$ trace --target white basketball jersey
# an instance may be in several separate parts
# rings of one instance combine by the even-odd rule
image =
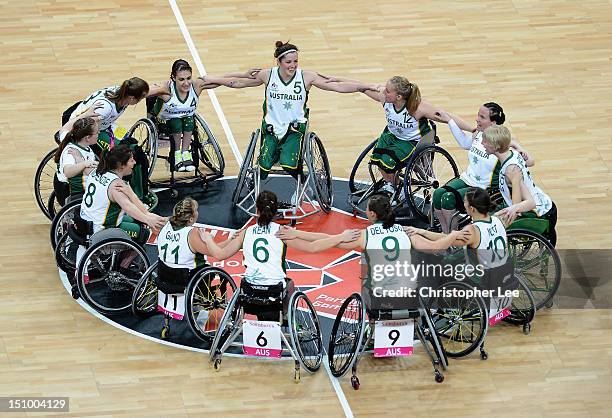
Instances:
[[[266,87],[264,107],[264,119],[266,123],[273,126],[275,136],[280,139],[285,135],[291,123],[295,122],[306,123],[306,106],[308,94],[305,87],[302,69],[297,69],[292,79],[286,84],[280,76],[278,67],[270,69],[270,78]]]
[[[157,116],[160,119],[165,120],[185,117],[194,115],[199,102],[199,98],[195,91],[195,90],[192,84],[184,101],[180,99],[177,91],[175,82],[170,82],[170,99],[164,103],[160,112]]]
[[[459,177],[469,186],[485,189],[491,186],[494,180],[495,169],[499,161],[495,155],[487,153],[482,143],[483,132],[479,131],[474,134],[472,144],[468,154],[468,167]]]
[[[94,92],[88,97],[80,103],[71,116],[72,119],[82,114],[96,104],[102,105],[102,108],[96,110],[96,114],[100,115],[99,126],[100,131],[108,129],[123,113],[127,108],[127,106],[118,109],[115,103],[106,97],[104,93],[119,91],[119,86],[111,86],[113,87],[104,88]]]
[[[400,111],[396,111],[393,103],[384,103],[383,106],[387,121],[387,128],[394,136],[403,141],[418,141],[431,130],[431,128],[426,118],[421,118],[419,121],[409,114],[405,105]]]
[[[372,277],[372,268],[374,272],[382,266],[399,262],[408,261],[411,247],[411,241],[404,231],[402,226],[398,224],[393,225],[387,229],[383,228],[382,223],[377,223],[366,227],[366,241],[364,251],[368,266],[368,277]]]
[[[107,227],[117,227],[122,221],[124,212],[118,204],[110,201],[109,194],[109,188],[112,183],[117,180],[122,181],[115,173],[110,172],[100,175],[94,171],[88,176],[85,187],[85,193],[81,205],[81,217],[85,220],[93,222],[94,226],[94,232],[97,232]]]
[[[243,249],[244,263],[246,267],[245,277],[250,283],[264,285],[272,285],[282,282],[284,287],[286,272],[286,266],[285,262],[286,246],[276,235],[280,227],[277,223],[272,222],[267,226],[254,225],[247,228],[243,243]]]
[[[525,164],[523,157],[517,152],[511,149],[511,155],[502,163],[499,176],[499,188],[507,206],[512,206],[511,190],[511,186],[508,182],[505,176],[506,171],[510,166],[515,165],[519,167],[522,173],[522,178],[524,183],[529,191],[535,202],[536,206],[534,210],[538,216],[542,216],[548,212],[552,207],[552,199],[536,186]]]
[[[70,179],[67,178],[64,173],[65,166],[77,164],[83,161],[97,161],[97,157],[90,147],[84,148],[74,143],[68,143],[62,152],[58,168],[57,176],[60,181],[65,182],[70,182],[71,188],[79,189],[79,187],[84,190],[87,175],[84,174],[85,170]],[[73,154],[76,152],[82,159],[75,158]]]
[[[474,221],[473,224],[479,231],[480,235],[480,241],[478,245],[475,249],[471,249],[472,251],[476,250],[479,263],[483,265],[487,269],[503,265],[507,261],[508,255],[508,249],[506,231],[504,226],[500,219],[494,216],[490,216],[490,221]]]
[[[157,238],[158,257],[168,266],[174,268],[187,268],[191,270],[200,265],[206,262],[206,257],[201,254],[195,253],[191,248],[188,241],[189,234],[194,227],[192,226],[186,226],[175,230],[169,221],[161,230]]]

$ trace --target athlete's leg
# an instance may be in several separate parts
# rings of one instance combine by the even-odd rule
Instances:
[[[405,163],[415,150],[415,147],[412,142],[399,140],[385,128],[379,138],[370,158],[371,162],[379,167],[380,172],[385,181],[390,184],[390,188],[395,190],[396,186],[394,183],[395,174],[401,166]]]
[[[434,209],[434,214],[439,221],[443,232],[447,233],[455,229],[459,223],[456,215],[460,202],[462,206],[462,201],[458,202],[454,193],[444,188],[439,188],[434,193],[433,199]],[[463,180],[457,178],[449,181],[445,186],[458,192],[462,200],[469,187]]]
[[[299,123],[297,127],[290,126],[287,133],[280,144],[280,150],[279,159],[281,167],[290,175],[295,178],[302,173],[303,162],[301,156],[304,136],[306,128],[306,124]]]
[[[278,161],[279,155],[279,141],[273,133],[272,126],[264,123],[262,125],[262,143],[258,160],[258,164],[260,169],[260,177],[262,180],[266,179],[272,166]]]
[[[194,171],[195,169],[191,152],[190,147],[192,139],[192,135],[194,127],[194,118],[190,116],[181,118],[182,124],[182,151],[183,163],[186,171]]]

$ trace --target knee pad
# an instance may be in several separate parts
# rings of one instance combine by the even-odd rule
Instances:
[[[150,235],[150,233],[149,229],[148,229],[142,225],[141,224],[137,235],[133,240],[142,246],[144,246],[145,245]]]
[[[441,200],[441,208],[449,210],[457,208],[456,207],[456,201],[455,196],[452,194],[454,193],[446,192],[442,195]]]

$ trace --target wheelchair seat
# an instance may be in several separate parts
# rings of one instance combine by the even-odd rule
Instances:
[[[511,225],[506,230],[521,229],[525,229],[537,233],[546,237],[547,233],[549,229],[549,220],[544,218],[530,217],[521,217],[513,221]]]
[[[163,261],[159,260],[157,267],[157,276],[154,276],[154,282],[158,289],[167,294],[183,294],[192,276],[191,271],[187,268],[173,268],[164,263]]]
[[[67,231],[72,241],[79,245],[87,247],[89,246],[89,240],[93,233],[93,222],[84,220],[80,215],[80,211],[76,211],[73,220],[73,224],[68,226]]]
[[[372,310],[366,307],[366,311],[370,320],[376,321],[387,320],[412,319],[420,318],[420,313],[418,309],[376,309]]]

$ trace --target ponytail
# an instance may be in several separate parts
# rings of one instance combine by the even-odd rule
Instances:
[[[383,228],[387,229],[394,225],[395,221],[395,214],[394,214],[388,197],[384,195],[374,195],[369,199],[368,204],[368,209],[376,214],[377,220],[383,223]]]
[[[505,115],[502,107],[498,104],[494,102],[489,102],[482,105],[489,109],[489,119],[494,122],[498,125],[502,125],[505,121]]]
[[[123,82],[119,89],[113,92],[107,92],[105,95],[107,98],[115,102],[121,101],[130,96],[134,97],[140,100],[148,94],[149,90],[149,86],[147,82],[137,77],[133,77]]]
[[[174,230],[179,229],[188,225],[189,221],[194,214],[198,207],[198,203],[192,198],[188,197],[180,201],[174,206],[172,215],[169,220]]]
[[[73,125],[71,130],[68,132],[60,143],[56,152],[54,156],[54,161],[58,164],[60,161],[61,155],[66,146],[70,143],[76,143],[82,139],[86,137],[95,133],[94,129],[96,122],[92,117],[85,117],[75,121]]]
[[[100,160],[96,172],[97,174],[102,175],[109,171],[115,170],[120,167],[126,165],[130,159],[133,155],[132,150],[126,145],[117,145],[109,151],[104,154]]]
[[[277,197],[274,193],[270,191],[264,190],[258,196],[256,202],[256,206],[258,213],[258,217],[257,222],[259,226],[266,226],[270,224],[277,212],[278,208],[278,201]]]
[[[298,47],[288,42],[285,43],[281,41],[276,41],[275,46],[275,48],[274,57],[279,60],[284,56],[290,53],[295,52],[297,53],[299,51]]]
[[[406,77],[398,76],[393,76],[389,81],[389,82],[397,92],[406,102],[406,107],[410,115],[414,114],[421,102],[421,96],[419,88],[415,83],[411,83]]]
[[[469,205],[473,207],[476,211],[483,215],[486,215],[494,210],[495,206],[492,202],[489,194],[486,190],[476,187],[472,187],[467,190],[465,197]]]

